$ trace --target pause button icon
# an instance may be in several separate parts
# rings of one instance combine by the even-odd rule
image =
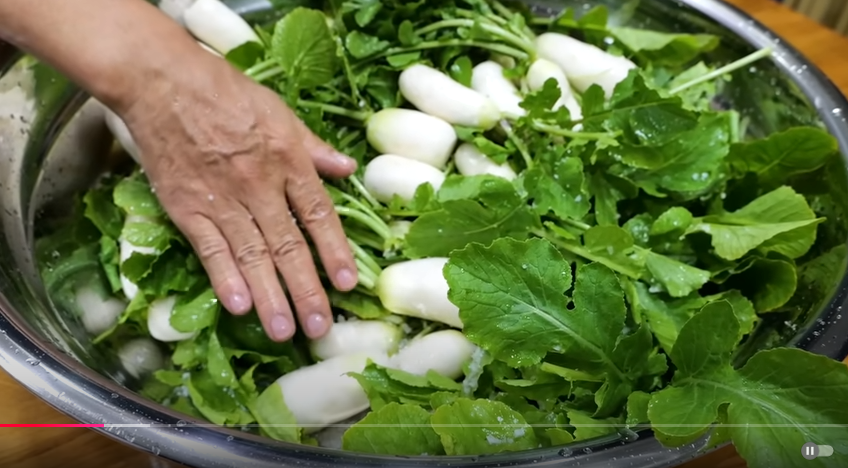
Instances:
[[[805,459],[812,460],[819,457],[829,457],[833,455],[833,447],[828,445],[818,445],[814,443],[807,443],[802,446],[802,455]]]
[[[805,443],[802,448],[802,455],[805,459],[812,460],[816,458],[819,454],[819,448],[816,444],[812,443]]]

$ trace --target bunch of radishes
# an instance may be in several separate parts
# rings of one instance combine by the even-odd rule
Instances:
[[[406,201],[410,200],[419,186],[428,183],[437,191],[445,179],[444,167],[452,155],[458,172],[464,176],[491,175],[511,180],[517,175],[509,163],[497,164],[468,142],[457,146],[457,137],[453,125],[489,131],[500,122],[523,117],[527,113],[521,106],[523,97],[515,83],[506,78],[504,67],[493,59],[476,65],[472,72],[471,87],[466,87],[442,72],[423,64],[411,65],[400,74],[399,85],[401,93],[417,110],[396,108],[380,110],[368,120],[368,139],[372,146],[382,154],[367,164],[363,181],[366,188],[377,200],[387,203],[397,196]],[[539,57],[530,66],[521,87],[529,91],[539,91],[551,78],[558,86],[561,96],[553,108],[566,107],[574,121],[582,119],[581,108],[572,90],[572,84],[584,91],[593,84],[599,84],[609,96],[616,84],[625,78],[634,64],[625,58],[613,56],[595,47],[558,33],[546,33],[536,39]]]
[[[396,196],[408,202],[421,184],[429,184],[437,191],[446,178],[445,169],[452,155],[458,173],[468,176],[487,174],[513,180],[518,176],[510,163],[498,164],[467,142],[460,145],[453,125],[488,130],[527,115],[521,104],[524,93],[541,89],[552,78],[562,93],[554,108],[566,106],[575,122],[581,119],[581,108],[572,86],[582,93],[593,84],[601,85],[608,98],[615,86],[636,66],[628,60],[561,34],[547,33],[535,38],[536,57],[519,85],[505,77],[504,66],[492,59],[474,66],[470,87],[464,86],[439,70],[417,63],[400,73],[399,85],[402,96],[417,109],[392,108],[380,110],[367,118],[367,140],[380,154],[365,166],[363,185],[375,200],[388,204]],[[312,430],[347,419],[368,408],[368,399],[357,381],[346,374],[362,371],[368,360],[422,376],[432,369],[455,380],[477,348],[462,335],[458,308],[447,299],[448,287],[442,271],[448,258],[427,258],[396,263],[380,271],[375,290],[385,308],[392,313],[436,322],[455,328],[426,334],[401,347],[403,333],[397,325],[384,321],[356,320],[337,323],[326,336],[309,344],[317,363],[284,375],[265,392],[282,391],[284,400],[300,425]],[[209,52],[222,55],[250,41],[261,42],[251,27],[219,0],[165,0],[159,6],[187,28]],[[179,332],[170,323],[177,297],[164,297],[150,304],[146,318],[151,337],[160,342],[175,342],[193,338],[196,334]],[[86,326],[94,334],[113,326],[126,302],[111,298],[96,301],[88,291],[80,291],[79,301],[86,303]],[[163,360],[153,342],[133,341],[120,354],[129,371],[136,376],[160,366]],[[107,108],[107,125],[128,153],[138,161],[138,150],[124,123]],[[122,263],[135,253],[156,254],[152,249],[135,246],[123,239],[119,245]],[[130,301],[138,294],[138,287],[122,275],[123,292]],[[126,223],[155,223],[163,220],[127,216]]]

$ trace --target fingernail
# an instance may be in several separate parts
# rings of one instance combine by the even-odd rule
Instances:
[[[251,306],[250,302],[244,295],[240,294],[234,294],[230,297],[229,306],[230,313],[241,314],[248,312]]]
[[[339,289],[346,290],[350,290],[356,287],[358,281],[356,273],[355,273],[349,269],[345,268],[337,272],[336,279],[337,285]]]
[[[328,331],[330,323],[324,315],[320,314],[313,314],[307,318],[306,324],[306,328],[310,336],[317,338],[322,336]]]
[[[293,332],[290,320],[286,317],[282,315],[277,315],[272,318],[271,323],[272,332],[275,338],[280,341],[284,341],[289,339],[293,333]]]

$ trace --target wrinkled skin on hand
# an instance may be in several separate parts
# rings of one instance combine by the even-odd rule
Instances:
[[[333,323],[329,301],[320,281],[314,261],[297,220],[305,227],[335,288],[348,291],[357,285],[357,270],[342,227],[318,174],[335,178],[347,177],[355,171],[356,163],[317,138],[273,92],[253,82],[223,60],[199,49],[193,62],[153,85],[121,115],[141,151],[141,162],[165,210],[196,250],[224,307],[233,314],[245,314],[255,307],[268,335],[277,342],[290,339],[297,328],[285,288],[308,338],[322,337]]]

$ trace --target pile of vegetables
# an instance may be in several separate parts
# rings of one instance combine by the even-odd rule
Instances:
[[[600,6],[577,18],[569,9],[554,17],[537,17],[523,7],[486,0],[348,0],[298,6],[267,27],[252,27],[216,0],[199,0],[174,14],[199,41],[258,82],[277,91],[317,135],[360,162],[360,171],[345,181],[326,182],[356,257],[361,284],[349,294],[327,288],[338,319],[328,336],[311,342],[299,334],[289,343],[274,343],[266,337],[255,313],[240,318],[223,311],[194,252],[164,214],[141,169],[110,173],[82,197],[71,218],[45,225],[37,246],[46,286],[58,305],[77,314],[97,345],[116,353],[145,396],[192,416],[289,442],[316,445],[315,432],[371,410],[343,434],[345,450],[396,455],[478,455],[555,446],[650,426],[664,445],[679,446],[710,433],[710,445],[732,441],[751,467],[794,465],[804,442],[832,445],[837,453],[848,451],[848,368],[823,356],[749,339],[768,317],[798,318],[812,292],[844,272],[845,234],[829,217],[842,215],[828,194],[807,195],[797,187],[842,175],[836,140],[819,127],[796,127],[759,139],[749,137],[739,112],[717,108],[713,100],[734,72],[770,55],[765,49],[731,63],[705,63],[719,38],[607,26],[607,10]],[[137,150],[123,123],[113,114],[106,120],[125,150],[137,159]],[[807,463],[824,467],[837,459],[821,458]]]

